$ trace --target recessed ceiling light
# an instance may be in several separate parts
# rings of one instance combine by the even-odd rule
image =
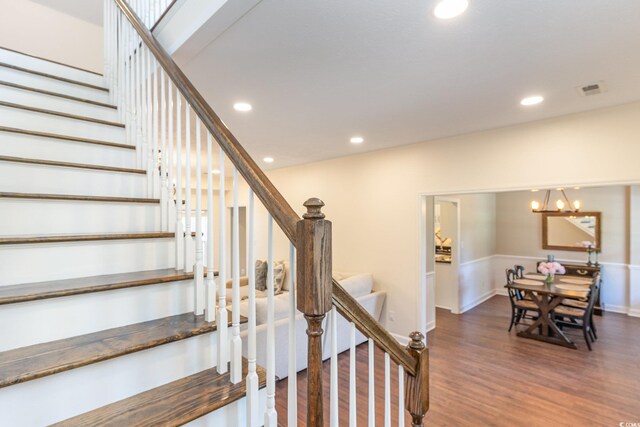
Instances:
[[[521,100],[520,103],[523,106],[531,106],[536,105],[542,103],[544,99],[541,95],[537,95],[533,96],[527,97]]]
[[[364,138],[359,136],[355,136],[355,137],[350,138],[350,142],[353,144],[360,144],[364,142]]]
[[[272,163],[274,162],[274,158],[272,157],[267,157],[263,158],[263,160],[265,163]]]
[[[245,112],[251,111],[253,109],[252,108],[251,104],[244,102],[236,102],[233,107],[236,111]]]
[[[218,169],[213,169],[212,172],[214,174],[218,175],[222,172]]]
[[[469,0],[441,0],[434,8],[433,12],[436,17],[440,19],[450,19],[460,15],[465,12],[469,5]]]

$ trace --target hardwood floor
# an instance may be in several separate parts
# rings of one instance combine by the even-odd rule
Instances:
[[[506,297],[496,296],[462,315],[454,315],[445,310],[437,310],[437,328],[428,334],[431,366],[431,406],[426,418],[426,426],[617,426],[622,422],[640,423],[640,319],[613,313],[595,319],[599,337],[592,352],[588,351],[579,331],[568,332],[579,348],[575,350],[517,337],[515,331],[508,333],[510,307]],[[368,392],[367,375],[367,344],[357,347],[358,425],[366,425]],[[340,425],[348,425],[349,353],[339,355]],[[375,366],[376,384],[376,426],[384,424],[384,360],[382,352],[377,349]],[[287,379],[277,383],[277,404],[279,423],[286,427]],[[398,426],[397,368],[392,362],[392,425]],[[299,425],[304,425],[304,401],[306,394],[304,372],[298,373]],[[329,361],[324,366],[325,423],[329,421]],[[408,413],[404,424],[410,425]]]

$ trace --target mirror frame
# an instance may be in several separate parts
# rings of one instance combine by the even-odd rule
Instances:
[[[587,248],[574,246],[562,246],[550,245],[548,241],[548,231],[547,218],[552,217],[585,216],[592,216],[596,217],[596,225],[595,236],[597,245],[594,249],[598,252],[601,252],[602,248],[601,233],[601,212],[542,212],[542,233],[543,249],[550,249],[572,251],[583,252],[587,252]]]

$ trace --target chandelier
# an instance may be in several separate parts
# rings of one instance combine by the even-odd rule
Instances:
[[[551,195],[552,190],[548,189],[545,191],[545,195],[542,203],[535,199],[531,201],[530,205],[532,212],[536,213],[555,212],[571,212],[576,213],[580,210],[581,204],[580,200],[576,200],[570,203],[564,188],[555,189],[560,193],[561,197],[556,200],[555,205],[555,209],[550,209]],[[537,192],[539,190],[532,190],[533,192]]]

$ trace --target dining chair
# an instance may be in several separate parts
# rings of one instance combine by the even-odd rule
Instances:
[[[560,305],[555,308],[552,315],[557,325],[562,328],[571,328],[582,329],[584,338],[590,352],[592,350],[591,343],[597,339],[593,326],[593,311],[600,287],[600,277],[598,274],[590,288],[587,304],[586,308],[580,308],[564,305]]]
[[[561,302],[561,305],[586,310],[589,304],[589,295],[583,300],[581,300],[566,298]],[[597,339],[597,329],[593,320],[593,309],[591,312],[591,329],[590,331],[594,339]],[[595,275],[599,277],[594,277],[594,281],[596,280],[600,280],[599,275]],[[596,292],[599,293],[600,291],[600,285],[599,285]],[[596,293],[596,301],[598,300],[598,296]],[[592,291],[591,286],[590,288],[590,294]]]
[[[515,276],[518,278],[524,278],[524,275],[525,267],[521,265],[516,265],[514,266]]]
[[[511,322],[508,331],[510,332],[514,325],[518,325],[524,319],[534,320],[538,317],[529,314],[529,311],[539,313],[539,308],[532,300],[524,299],[518,290],[511,288],[507,288],[512,310]],[[505,272],[508,285],[512,284],[516,277],[516,273],[514,269],[506,269]]]

